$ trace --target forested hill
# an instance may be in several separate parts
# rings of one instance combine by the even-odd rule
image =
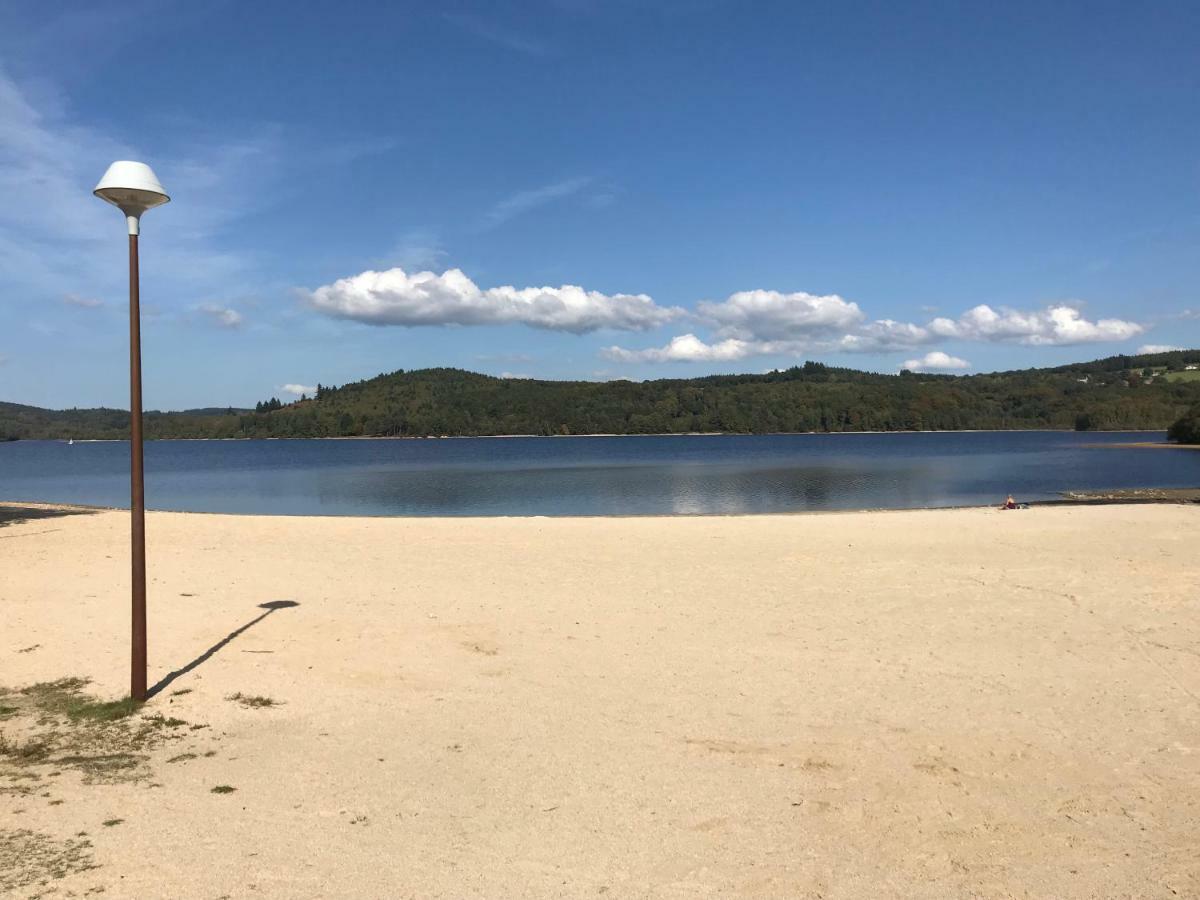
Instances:
[[[1200,401],[1200,364],[1200,349],[1141,356],[1119,356],[1071,366],[964,376],[903,373],[886,376],[812,363],[773,373],[648,381],[573,382],[499,378],[452,369],[403,370],[339,387],[319,387],[318,396],[285,405],[272,398],[254,411],[217,408],[145,415],[146,435],[153,438],[319,437],[533,434],[633,434],[703,432],[768,433],[772,432],[1070,428],[1106,430],[1165,429]],[[52,411],[0,402],[0,438],[118,438],[127,436],[127,413],[106,409]]]

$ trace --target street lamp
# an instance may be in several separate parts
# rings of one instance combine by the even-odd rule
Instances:
[[[141,703],[147,697],[147,652],[143,457],[138,242],[140,216],[147,210],[168,202],[169,198],[149,166],[141,162],[118,161],[112,163],[94,190],[95,195],[121,209],[127,219],[129,239],[131,479],[132,609],[131,697]]]

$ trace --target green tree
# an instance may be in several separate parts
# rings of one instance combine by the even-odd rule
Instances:
[[[1168,439],[1175,442],[1186,444],[1200,444],[1200,405],[1197,405],[1181,418],[1171,425],[1168,431]]]

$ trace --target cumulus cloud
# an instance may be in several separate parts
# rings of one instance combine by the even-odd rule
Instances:
[[[914,349],[952,339],[983,342],[1007,342],[1038,346],[1050,346],[1125,340],[1146,331],[1141,323],[1114,318],[1088,320],[1077,306],[1057,303],[1038,310],[1026,311],[978,305],[955,319],[938,316],[924,325],[887,319],[869,320],[857,304],[837,296],[757,290],[735,293],[724,301],[698,303],[698,316],[713,326],[715,341],[708,342],[690,333],[676,337],[665,346],[636,350],[608,346],[601,354],[615,360],[649,362],[728,361],[759,355],[799,355],[807,353],[875,353]]]
[[[427,271],[410,274],[398,267],[383,272],[367,271],[306,293],[310,306],[329,315],[376,325],[422,326],[523,324],[531,327],[581,334],[607,328],[630,331],[648,330],[683,316],[682,309],[661,307],[645,294],[605,294],[575,286],[516,288],[508,285],[482,290],[458,268],[439,274]]]
[[[285,393],[293,395],[298,397],[302,395],[312,395],[316,393],[316,386],[311,386],[295,383],[289,383],[280,386],[280,390]]]
[[[1144,344],[1137,349],[1137,354],[1155,354],[1183,350],[1184,348],[1172,345],[1154,344]]]
[[[234,309],[214,304],[204,304],[197,308],[208,317],[212,323],[222,328],[235,329],[240,327],[244,322],[242,314]]]
[[[1041,310],[1026,312],[1005,308],[997,311],[984,303],[967,311],[956,320],[938,317],[929,323],[928,329],[937,337],[982,341],[1013,342],[1037,346],[1056,346],[1096,342],[1125,340],[1142,333],[1146,327],[1135,322],[1118,319],[1087,320],[1077,307],[1064,304],[1051,305]]]
[[[843,335],[832,348],[843,352],[880,352],[911,348],[935,342],[939,339],[928,328],[913,324],[884,319],[865,323],[853,332]]]
[[[887,319],[869,321],[858,305],[839,296],[757,290],[734,293],[723,302],[701,302],[698,306],[699,315],[714,325],[718,337],[760,342],[798,341],[809,347],[840,333],[834,349],[850,352],[873,352],[919,346],[950,338],[981,341],[1010,341],[1033,345],[1063,345],[1128,339],[1146,330],[1140,323],[1113,318],[1088,321],[1077,306],[1061,303],[1028,312],[979,304],[956,319],[937,317],[924,326]]]
[[[692,333],[675,337],[664,347],[636,350],[628,350],[615,345],[600,351],[607,358],[624,362],[683,362],[706,361],[732,361],[769,352],[763,344],[731,338],[712,344],[705,342]]]
[[[802,292],[788,294],[767,290],[752,290],[734,293],[722,302],[702,302],[698,304],[699,315],[717,325],[719,336],[744,340],[792,340],[851,328],[866,318],[858,306],[836,295],[814,295]]]
[[[930,351],[922,357],[908,360],[903,363],[902,368],[912,371],[945,371],[966,369],[972,367],[969,362],[961,358],[952,356],[942,351]]]
[[[663,362],[736,361],[756,356],[773,355],[797,356],[814,352],[878,352],[908,348],[935,340],[926,330],[914,326],[883,320],[866,324],[860,334],[850,334],[837,338],[811,340],[771,341],[730,338],[709,343],[691,333],[674,337],[666,346],[634,350],[611,346],[601,350],[601,355],[610,359],[626,362]],[[956,359],[937,352],[926,355],[926,359],[943,358],[948,361]]]

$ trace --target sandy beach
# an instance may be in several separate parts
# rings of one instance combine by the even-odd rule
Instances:
[[[163,688],[116,733],[97,728],[82,742],[53,704],[74,691],[112,700],[128,691],[128,518],[125,513],[0,507],[0,723],[10,752],[0,755],[0,893],[18,897],[388,897],[1168,898],[1200,896],[1200,506],[1140,505],[738,517],[543,519],[357,519],[148,514],[151,682]]]

